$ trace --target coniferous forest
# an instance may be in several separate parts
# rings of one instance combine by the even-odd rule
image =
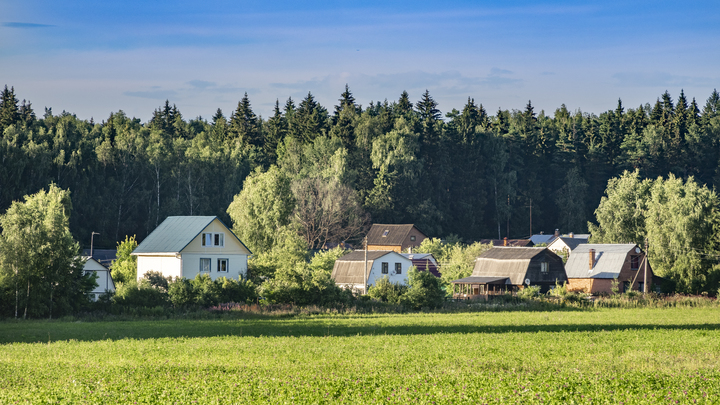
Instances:
[[[335,106],[321,106],[310,93],[302,100],[277,101],[272,115],[264,119],[256,114],[246,93],[234,111],[218,111],[210,118],[187,119],[169,100],[159,107],[147,123],[115,111],[99,122],[80,119],[70,112],[35,111],[31,103],[21,99],[21,89],[4,87],[0,109],[0,213],[13,202],[53,184],[72,193],[71,232],[86,247],[95,231],[95,247],[113,248],[129,234],[141,240],[169,215],[217,215],[231,227],[228,209],[247,178],[257,180],[261,173],[273,173],[276,194],[270,199],[291,202],[277,206],[289,210],[280,221],[293,217],[310,249],[328,242],[358,241],[363,225],[369,223],[414,223],[431,237],[456,236],[468,242],[482,238],[523,237],[542,231],[585,232],[610,179],[627,170],[638,170],[642,178],[673,175],[715,188],[720,184],[720,95],[714,90],[704,102],[667,92],[639,107],[618,104],[598,115],[560,106],[554,111],[536,111],[531,102],[512,110],[487,111],[480,102],[470,98],[464,106],[443,113],[428,91],[413,100],[405,91],[395,100],[358,105],[347,85]],[[318,224],[308,224],[319,207],[337,202],[356,214],[338,229],[316,229]],[[258,196],[273,205],[268,196]]]

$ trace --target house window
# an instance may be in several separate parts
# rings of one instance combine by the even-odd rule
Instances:
[[[640,256],[631,256],[630,263],[630,269],[633,270],[638,270],[640,266]]]
[[[549,263],[547,262],[541,262],[540,265],[541,263],[540,270],[541,268],[541,273],[548,273],[549,271]]]
[[[228,272],[228,259],[218,259],[218,272]]]
[[[400,263],[395,263],[395,273],[398,274],[402,274],[402,264]]]
[[[412,241],[416,241],[416,237],[417,236],[413,235],[411,237],[410,235],[410,240]]]
[[[200,261],[200,272],[209,273],[211,270],[211,259],[209,258],[201,258]]]
[[[224,233],[203,233],[201,239],[201,245],[205,247],[224,247]]]
[[[385,230],[382,235],[382,237],[387,237],[388,233],[389,235],[389,230]]]
[[[382,262],[381,271],[382,274],[388,274],[389,272],[388,267],[389,269],[389,266],[387,262]]]

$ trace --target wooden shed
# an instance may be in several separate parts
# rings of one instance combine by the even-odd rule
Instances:
[[[480,255],[476,260],[472,276],[452,281],[455,298],[470,298],[477,296],[514,291],[527,285],[540,286],[542,292],[546,292],[555,286],[556,282],[561,284],[567,281],[565,270],[562,260],[558,255],[544,247],[495,247]]]

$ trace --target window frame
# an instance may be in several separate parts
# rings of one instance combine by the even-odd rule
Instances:
[[[381,274],[389,274],[389,263],[387,262],[381,262]]]
[[[229,259],[227,258],[218,258],[217,261],[217,272],[220,273],[229,273]],[[221,270],[222,266],[221,267],[221,262],[224,262],[225,264],[225,270]]]
[[[399,274],[398,275],[402,274],[402,263],[397,263],[396,261],[395,266],[395,274]]]
[[[212,259],[210,258],[205,258],[201,257],[199,261],[199,271],[202,275],[202,273],[207,273],[207,274],[211,273],[212,269]],[[204,269],[203,262],[206,261],[207,265],[207,271],[204,271]]]
[[[201,246],[207,248],[223,248],[224,246],[225,235],[224,232],[202,232],[201,235]],[[207,242],[209,237],[209,243]]]
[[[641,261],[639,255],[631,255],[630,258],[630,270],[634,271],[638,271],[640,269],[640,265]],[[633,266],[636,265],[635,267]]]
[[[410,241],[414,242],[416,241],[416,237],[415,235],[411,235],[410,237]]]
[[[549,262],[545,261],[541,262],[540,263],[540,272],[543,274],[548,274],[549,272]]]

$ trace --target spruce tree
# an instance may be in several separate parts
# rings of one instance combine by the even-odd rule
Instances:
[[[6,85],[2,93],[2,96],[0,102],[0,137],[2,137],[4,131],[8,126],[13,125],[19,122],[20,116],[18,106],[18,101],[14,92],[14,86],[9,89]]]
[[[402,116],[414,113],[413,112],[413,103],[411,103],[409,99],[409,95],[407,91],[403,91],[395,107],[397,116]]]
[[[238,106],[231,118],[229,128],[229,132],[233,138],[240,139],[243,143],[260,147],[262,147],[262,142],[258,119],[252,110],[247,93],[245,93]]]

